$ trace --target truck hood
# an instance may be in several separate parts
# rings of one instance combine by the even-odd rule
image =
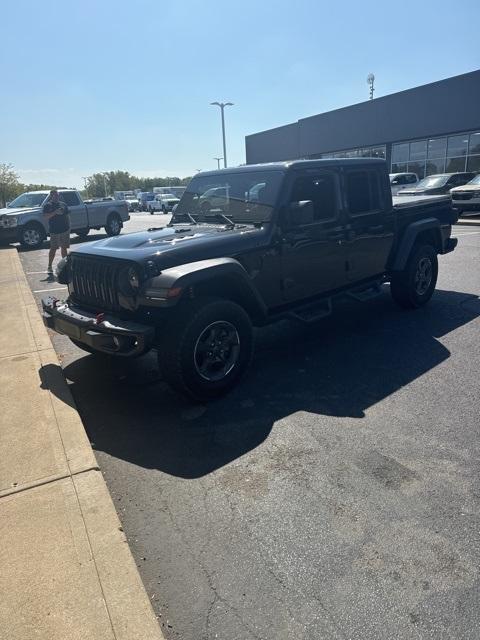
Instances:
[[[70,253],[81,255],[88,255],[139,262],[154,261],[160,270],[196,261],[219,257],[232,257],[238,253],[260,246],[265,243],[268,231],[265,227],[257,228],[250,225],[239,225],[232,229],[219,225],[197,224],[199,225],[179,225],[103,239],[76,247]]]
[[[413,195],[433,195],[442,194],[446,193],[445,187],[440,187],[436,188],[423,188],[415,189],[417,188],[409,189],[403,189],[396,194],[400,196]]]
[[[25,214],[38,213],[41,211],[41,207],[30,207],[32,208],[24,207],[19,208],[0,208],[0,216],[5,215],[17,216],[21,214]]]
[[[455,187],[451,189],[451,193],[469,191],[479,191],[480,193],[480,184],[466,184],[461,186]]]

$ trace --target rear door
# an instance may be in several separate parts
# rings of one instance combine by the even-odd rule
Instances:
[[[349,281],[354,282],[374,277],[384,272],[393,241],[394,231],[394,213],[384,184],[385,178],[383,174],[373,167],[363,168],[344,168],[344,192],[348,219],[347,226],[347,265]]]
[[[87,228],[89,225],[86,207],[82,201],[79,195],[76,191],[67,191],[63,192],[60,192],[60,199],[66,204],[69,209],[72,230]]]
[[[292,173],[287,203],[311,200],[314,207],[314,221],[306,225],[283,227],[282,248],[282,285],[284,300],[291,301],[311,297],[344,286],[347,280],[346,271],[344,240],[345,236],[344,226],[341,215],[341,204],[339,175],[332,171],[315,169]]]

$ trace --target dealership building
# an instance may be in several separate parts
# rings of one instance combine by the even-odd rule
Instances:
[[[467,171],[480,172],[480,70],[429,84],[299,120],[294,123],[246,136],[246,164],[298,159],[361,157],[385,158],[391,172],[415,172],[420,177],[437,173]]]

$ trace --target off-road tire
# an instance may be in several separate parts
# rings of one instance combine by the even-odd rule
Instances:
[[[408,309],[416,309],[426,304],[432,296],[436,285],[438,274],[438,262],[436,249],[430,245],[424,245],[416,244],[413,248],[403,271],[393,274],[390,285],[391,294],[396,303],[403,308]],[[425,277],[425,270],[427,274]]]
[[[195,401],[206,401],[227,393],[238,381],[248,368],[253,355],[253,330],[249,316],[241,306],[229,300],[218,298],[201,298],[197,300],[181,303],[174,316],[162,332],[163,338],[157,346],[159,367],[164,378],[173,389]],[[212,327],[220,327],[224,325],[233,326],[238,340],[238,347],[230,347],[236,350],[237,355],[233,366],[220,380],[207,380],[199,373],[198,356],[201,340]]]

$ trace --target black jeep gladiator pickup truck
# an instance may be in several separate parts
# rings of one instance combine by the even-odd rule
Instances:
[[[197,400],[205,400],[229,391],[249,365],[253,351],[253,327],[288,318],[309,324],[329,314],[336,297],[348,295],[362,301],[379,294],[383,283],[389,282],[392,296],[401,307],[414,309],[428,302],[435,288],[438,269],[437,255],[452,252],[458,241],[451,237],[451,224],[457,220],[448,197],[401,198],[393,205],[386,163],[375,159],[297,161],[247,166],[197,174],[191,181],[167,227],[96,241],[73,248],[68,257],[59,264],[58,281],[69,286],[68,300],[43,299],[44,320],[47,327],[70,337],[75,344],[89,352],[131,357],[156,348],[162,376],[178,391]]]

